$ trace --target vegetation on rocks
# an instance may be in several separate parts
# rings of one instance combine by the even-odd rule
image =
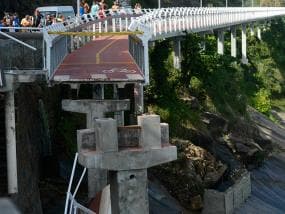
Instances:
[[[208,35],[204,37],[198,34],[188,34],[182,42],[182,67],[181,71],[174,68],[172,58],[173,46],[171,41],[167,40],[157,42],[150,53],[151,77],[151,83],[146,90],[146,95],[148,111],[160,114],[162,120],[169,123],[171,137],[182,139],[173,141],[178,146],[179,156],[178,161],[153,169],[154,174],[158,174],[160,178],[168,177],[162,180],[172,193],[185,206],[189,208],[192,196],[202,195],[204,188],[222,188],[227,182],[231,183],[242,173],[245,167],[250,168],[260,165],[272,148],[270,142],[261,138],[257,129],[250,121],[247,111],[247,106],[251,106],[263,113],[269,115],[273,103],[281,103],[276,100],[284,97],[284,71],[285,43],[281,42],[285,35],[284,20],[278,18],[265,26],[262,35],[262,41],[258,40],[256,36],[248,36],[248,55],[249,63],[245,66],[239,61],[241,53],[237,58],[232,58],[229,53],[231,43],[226,43],[226,55],[217,55],[215,35]],[[190,148],[196,148],[205,148],[210,155],[200,155],[202,162],[190,160],[186,157],[191,157],[195,159],[195,155]],[[207,166],[212,169],[212,182],[208,183],[202,178],[208,170]],[[202,48],[201,42],[205,43],[206,49]],[[219,165],[224,171],[219,174]],[[229,33],[224,37],[229,40]],[[214,179],[215,175],[219,175],[218,179]],[[274,34],[276,39],[271,39]],[[223,164],[228,168],[222,168]],[[209,159],[211,164],[207,163]]]

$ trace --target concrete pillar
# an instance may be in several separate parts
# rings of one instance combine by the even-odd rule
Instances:
[[[261,41],[262,40],[261,33],[261,28],[259,27],[257,27],[257,38]]]
[[[134,88],[134,99],[135,111],[135,115],[140,115],[144,113],[144,97],[143,84],[139,83],[135,83]]]
[[[112,210],[112,214],[128,214],[132,213],[141,214],[145,214],[149,213],[149,208],[147,186],[147,169],[143,169],[139,170],[116,171],[110,172],[110,185]]]
[[[104,84],[96,84],[94,85],[93,86],[93,99],[99,100],[103,100],[104,98]]]
[[[88,116],[86,117],[87,121],[87,128],[90,129],[96,127],[96,119],[103,118],[105,113],[110,112],[114,112],[126,110],[129,110],[129,100],[103,100],[105,101],[97,100],[63,100],[62,103],[62,108],[67,111],[75,112],[80,113],[84,113]],[[92,198],[107,185],[107,170],[103,169],[99,169],[89,168],[88,171],[88,198]],[[95,94],[100,98],[102,98],[103,94]],[[105,129],[108,130],[110,129]]]
[[[5,103],[5,123],[6,129],[7,157],[7,172],[8,188],[8,192],[9,194],[13,194],[18,192],[17,168],[17,163],[16,142],[16,136],[15,115],[15,105],[14,94],[14,90],[12,89],[12,90],[7,92],[6,94]]]
[[[252,22],[250,25],[250,35],[253,36],[254,36],[255,32],[254,34],[254,24]]]
[[[181,70],[179,69],[181,69],[181,40],[177,39],[175,39],[173,43],[174,47],[173,48],[174,52],[173,50],[173,58],[174,68]]]
[[[143,50],[144,55],[143,60],[144,58],[144,62],[143,65],[144,63],[143,69],[144,67],[145,84],[146,85],[150,84],[149,83],[149,47],[148,40],[143,40],[143,45],[144,49],[143,47],[144,50]]]
[[[123,126],[124,124],[124,111],[120,111],[118,112],[114,112],[114,118],[117,122],[118,127],[119,126]],[[117,100],[121,97],[119,97],[117,84],[114,84],[113,87],[113,99]]]
[[[242,58],[241,60],[243,64],[247,64],[248,63],[247,54],[247,43],[246,39],[247,41],[246,34],[246,24],[242,24],[242,39],[241,37],[242,42],[241,40],[242,46]]]
[[[219,30],[218,33],[218,37],[217,44],[218,54],[219,54],[223,55],[224,53],[224,32],[223,30]]]
[[[232,57],[236,57],[237,53],[236,42],[236,27],[231,27],[231,55]]]

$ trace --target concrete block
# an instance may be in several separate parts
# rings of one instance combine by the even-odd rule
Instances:
[[[160,117],[157,115],[141,115],[143,116],[138,116],[138,125],[140,125],[142,129],[142,140],[141,147],[147,150],[154,148],[161,148],[161,134]]]
[[[109,118],[107,119],[96,119],[95,122],[95,127],[96,145],[96,149],[97,151],[108,152],[117,152],[118,150],[118,138],[117,125],[116,120]]]
[[[243,194],[242,187],[239,182],[238,186],[236,183],[234,186],[234,193],[233,191],[234,199],[234,208],[236,208],[240,207],[240,206],[243,202]]]
[[[230,214],[234,213],[234,209],[240,207],[243,202],[250,196],[251,188],[250,174],[251,173],[247,172],[238,180],[237,180],[235,184],[224,192],[217,192],[219,191],[209,189],[205,191],[204,198],[204,206],[203,213],[207,214],[216,213],[226,214]]]
[[[82,150],[86,149],[91,150],[96,150],[95,135],[95,130],[93,129],[84,129],[82,130],[77,130],[77,144],[79,154],[81,151]]]
[[[141,131],[141,127],[136,125],[132,125],[134,126],[130,126],[118,127],[118,140],[119,146],[120,148],[129,147],[138,147],[142,142]]]
[[[229,214],[233,213],[234,209],[234,193],[233,188],[229,188],[225,193],[225,213]]]
[[[113,172],[115,171],[110,172],[110,184],[111,196],[112,214],[144,214],[149,213],[148,195],[147,188],[147,169],[141,170],[135,170],[123,171]]]
[[[169,144],[169,125],[166,123],[162,123],[160,124],[161,126],[161,143],[162,145],[166,145]]]
[[[202,213],[205,214],[223,214],[225,210],[225,205],[224,194],[215,190],[207,189],[204,194],[204,207]]]

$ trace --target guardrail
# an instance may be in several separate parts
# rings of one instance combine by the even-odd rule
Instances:
[[[135,30],[146,31],[146,26],[149,32],[144,32],[153,40],[158,39],[155,37],[162,37],[174,36],[178,34],[183,34],[184,31],[194,32],[198,32],[211,30],[246,23],[253,22],[261,20],[270,19],[277,16],[281,16],[285,15],[285,7],[249,7],[251,8],[240,7],[216,8],[212,7],[206,8],[165,8],[152,11],[134,19],[130,26],[130,30]]]
[[[68,214],[66,213],[73,214],[81,213],[90,214],[96,214],[96,213],[77,202],[75,198],[81,183],[86,173],[87,168],[84,168],[80,178],[77,184],[73,194],[71,193],[71,189],[74,177],[76,166],[78,158],[78,153],[75,154],[75,159],[74,159],[72,171],[70,179],[66,197],[65,207],[64,214]]]
[[[29,27],[0,27],[0,31],[5,32],[26,32],[35,33],[42,32],[43,30],[43,28]]]

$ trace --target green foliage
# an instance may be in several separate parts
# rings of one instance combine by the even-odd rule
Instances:
[[[264,88],[261,88],[255,95],[253,99],[251,100],[253,101],[252,103],[253,107],[257,109],[259,111],[263,113],[268,113],[271,108],[270,93],[269,91]]]

